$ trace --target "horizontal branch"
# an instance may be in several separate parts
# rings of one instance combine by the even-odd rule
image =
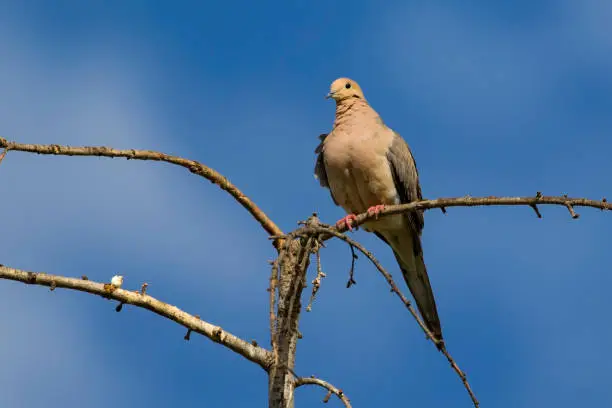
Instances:
[[[0,148],[5,149],[3,156],[8,151],[18,151],[49,155],[80,156],[100,156],[113,158],[118,157],[137,160],[161,161],[183,167],[217,185],[228,193],[246,209],[247,209],[270,235],[283,235],[282,231],[260,208],[225,177],[211,168],[204,165],[200,162],[149,150],[137,150],[133,149],[121,150],[103,146],[93,147],[77,147],[56,145],[28,144],[7,141],[6,139],[0,138]]]
[[[343,392],[342,390],[337,388],[328,382],[314,377],[298,377],[295,382],[295,388],[299,387],[303,385],[317,385],[324,388],[328,390],[328,392],[337,396],[343,403],[346,408],[351,408],[350,400],[348,398]],[[324,402],[328,402],[329,394],[325,397]]]
[[[604,198],[600,200],[592,200],[584,198],[572,198],[565,196],[543,196],[539,191],[534,197],[473,197],[469,196],[453,198],[443,198],[432,200],[423,200],[395,206],[386,206],[377,214],[368,212],[357,215],[351,226],[353,228],[362,224],[367,221],[394,214],[412,211],[423,211],[435,208],[440,208],[446,213],[446,207],[500,206],[530,206],[540,219],[542,216],[537,205],[558,205],[566,207],[571,217],[575,219],[580,216],[575,212],[574,207],[589,207],[604,210],[612,210],[612,205]],[[373,255],[360,244],[341,233],[347,231],[348,227],[344,223],[338,228],[331,228],[321,224],[317,226],[304,226],[289,234],[285,237],[302,236],[318,236],[320,240],[326,240],[335,237],[347,242],[352,248],[356,248],[370,259],[391,286],[392,292],[396,293],[428,337],[438,348],[447,359],[462,381],[476,408],[479,407],[479,403],[468,382],[466,376],[448,352],[443,343],[437,341],[428,330],[408,300],[399,290],[390,275],[380,264]]]
[[[497,197],[493,196],[485,197],[474,197],[468,196],[452,198],[442,198],[431,200],[427,200],[417,201],[406,204],[387,206],[377,214],[373,213],[369,214],[367,212],[357,215],[356,219],[350,223],[352,227],[360,225],[369,220],[393,214],[421,210],[425,211],[430,209],[439,208],[444,210],[448,207],[500,206],[527,206],[531,207],[535,210],[537,215],[541,218],[541,214],[537,208],[538,205],[558,205],[566,207],[573,218],[578,218],[579,214],[575,213],[574,207],[589,207],[604,210],[612,210],[612,204],[604,198],[600,200],[594,200],[583,198],[573,198],[565,196],[543,196],[538,192],[535,196],[529,197]],[[344,223],[341,228],[337,228],[339,232],[344,232],[348,229]]]
[[[0,265],[0,279],[6,279],[25,283],[51,287],[52,289],[63,288],[89,293],[149,310],[159,315],[174,321],[191,331],[199,333],[239,354],[267,370],[272,360],[272,356],[269,351],[245,341],[219,327],[209,323],[174,306],[170,305],[138,291],[131,291],[115,288],[110,285],[87,280],[42,273],[28,272]]]

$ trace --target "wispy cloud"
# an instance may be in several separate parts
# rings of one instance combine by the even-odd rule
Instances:
[[[370,53],[384,61],[380,68],[389,75],[381,80],[395,92],[402,108],[383,100],[378,104],[396,116],[396,125],[410,142],[431,147],[424,157],[424,190],[436,194],[527,194],[543,189],[545,193],[608,194],[607,180],[602,174],[608,167],[601,151],[611,147],[600,135],[612,132],[612,122],[606,119],[603,102],[596,102],[602,87],[611,86],[605,74],[612,66],[609,18],[612,7],[600,1],[566,2],[555,8],[542,8],[511,18],[497,8],[484,6],[476,10],[430,4],[408,5],[384,17]],[[543,208],[544,220],[537,220],[529,209],[457,209],[444,216],[434,212],[428,213],[424,239],[426,256],[448,332],[471,333],[471,343],[480,345],[471,352],[496,354],[491,363],[472,355],[467,364],[476,365],[476,384],[484,384],[483,401],[508,392],[509,387],[515,391],[507,406],[529,406],[539,401],[561,405],[580,401],[580,393],[589,393],[592,402],[609,400],[609,393],[603,391],[607,361],[593,346],[593,339],[608,339],[612,332],[600,324],[609,305],[607,294],[598,288],[610,281],[603,269],[611,260],[599,242],[606,239],[609,216],[585,209],[579,221],[571,220],[564,209]],[[479,375],[482,371],[498,373],[505,385]],[[423,129],[434,135],[435,142],[417,133]],[[424,116],[427,125],[414,130]],[[463,341],[454,337],[451,344]]]
[[[4,181],[1,188],[3,196],[12,198],[2,203],[3,211],[16,213],[4,227],[15,231],[5,256],[15,256],[15,248],[70,253],[73,245],[80,250],[96,253],[100,249],[132,257],[154,256],[159,262],[168,262],[185,271],[199,269],[194,277],[203,276],[200,252],[205,247],[215,253],[226,252],[228,243],[233,242],[248,257],[250,231],[234,221],[230,214],[243,211],[235,204],[229,209],[226,199],[207,182],[197,179],[184,170],[159,164],[92,158],[40,157],[15,152],[8,155],[3,164]],[[82,145],[108,145],[119,148],[136,148],[180,150],[180,146],[163,133],[163,122],[154,116],[145,91],[138,87],[138,73],[141,62],[130,58],[125,50],[97,52],[95,47],[68,61],[55,61],[36,54],[34,45],[7,41],[2,43],[2,52],[11,64],[3,64],[0,70],[0,85],[5,96],[0,102],[0,118],[3,123],[3,136],[25,142]],[[235,258],[223,259],[227,264],[215,263],[216,257],[207,259],[206,266],[238,270]],[[21,38],[16,32],[5,33],[4,38]],[[41,230],[45,237],[31,236],[33,230]],[[61,245],[53,236],[62,233]],[[63,249],[48,245],[50,239]]]
[[[507,130],[494,136],[526,137],[527,132],[517,130],[536,124],[541,117],[560,104],[558,93],[568,78],[610,64],[610,43],[605,16],[608,8],[592,2],[563,2],[564,7],[547,9],[515,22],[501,15],[484,11],[480,14],[455,7],[444,7],[432,3],[407,5],[402,9],[393,11],[382,20],[380,30],[374,30],[377,44],[370,52],[379,59],[395,85],[400,84],[404,100],[416,99],[416,109],[436,114],[438,119],[450,125],[477,123],[484,128],[502,122]],[[473,136],[486,135],[474,131]]]
[[[3,264],[20,268],[76,276],[86,274],[92,279],[104,281],[118,271],[126,275],[127,287],[136,287],[146,279],[160,298],[174,302],[184,297],[193,300],[181,305],[190,310],[204,305],[195,295],[205,289],[212,301],[235,291],[234,281],[239,277],[245,284],[266,266],[265,258],[254,252],[259,248],[251,242],[255,235],[266,249],[270,243],[240,207],[213,186],[182,169],[151,163],[93,158],[35,156],[11,151],[0,166],[0,211],[5,214],[0,255]],[[14,27],[3,26],[0,35],[5,39],[0,46],[0,52],[7,63],[0,65],[0,119],[3,137],[22,142],[112,146],[118,148],[138,148],[177,151],[185,147],[163,133],[163,119],[156,116],[138,79],[142,62],[130,57],[128,50],[93,47],[63,60],[48,57],[38,43],[31,42]],[[4,365],[15,369],[1,371],[7,391],[2,398],[5,406],[41,406],[56,398],[69,406],[77,406],[78,400],[66,401],[63,395],[71,392],[54,388],[47,395],[31,393],[27,378],[39,383],[51,376],[67,387],[79,387],[82,393],[100,391],[110,384],[121,394],[120,378],[132,378],[125,386],[135,385],[141,376],[131,372],[129,361],[113,362],[113,347],[100,336],[100,325],[91,324],[98,314],[92,303],[65,293],[49,299],[44,290],[34,291],[14,283],[2,282],[0,289],[3,309],[13,308],[17,313],[4,313],[0,321],[6,336],[0,341]],[[244,307],[244,302],[252,303],[247,295],[237,298],[227,310]],[[111,366],[121,366],[122,375],[112,375]],[[83,364],[87,365],[86,374],[78,373]]]

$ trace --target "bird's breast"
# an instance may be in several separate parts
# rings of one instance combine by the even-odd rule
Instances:
[[[381,204],[391,205],[399,203],[399,199],[386,155],[385,145],[373,135],[365,135],[357,132],[349,135],[340,133],[332,134],[326,141],[324,151],[325,164],[330,188],[339,204],[348,212],[357,213],[365,212],[369,207]]]

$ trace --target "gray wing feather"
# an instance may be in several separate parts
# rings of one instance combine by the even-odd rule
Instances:
[[[394,138],[388,151],[387,156],[393,177],[396,189],[400,198],[401,203],[408,203],[422,199],[422,195],[416,163],[408,145],[400,135],[394,132]],[[416,255],[422,252],[420,244],[420,237],[424,224],[424,219],[422,211],[406,213],[406,217],[412,229],[419,239],[414,239]]]
[[[423,258],[423,254],[420,237],[424,224],[423,211],[409,212],[404,215],[407,225],[408,233],[412,235],[412,248],[414,255],[414,262],[406,263],[402,242],[407,242],[400,236],[390,238],[398,238],[391,242],[381,234],[376,234],[392,247],[405,279],[428,328],[437,339],[442,340],[442,330],[433,293]],[[389,164],[394,181],[401,203],[407,203],[422,199],[422,195],[416,163],[408,145],[400,135],[394,132],[394,138],[387,154]]]
[[[315,153],[318,154],[315,165],[314,172],[315,177],[319,180],[321,186],[328,188],[333,201],[337,206],[338,204],[330,188],[327,176],[324,159],[324,142],[328,134],[322,134],[318,137],[321,141],[315,150]]]

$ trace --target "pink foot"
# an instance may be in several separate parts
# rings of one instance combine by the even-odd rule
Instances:
[[[352,228],[351,222],[356,220],[356,215],[354,214],[349,214],[336,222],[336,227],[339,228],[344,224],[345,224],[349,231],[353,231],[353,226]]]
[[[367,213],[371,215],[374,214],[376,219],[378,219],[378,216],[381,211],[385,209],[385,205],[377,205],[370,207],[367,209]]]

